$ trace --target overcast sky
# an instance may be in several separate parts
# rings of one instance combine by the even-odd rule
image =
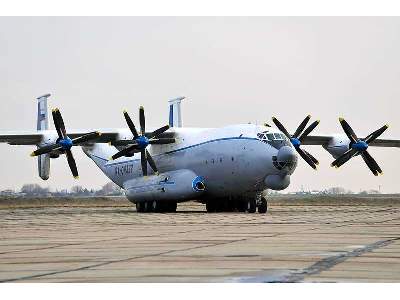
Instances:
[[[366,135],[386,123],[392,125],[383,137],[400,138],[399,98],[400,94],[400,18],[288,17],[131,17],[97,18],[63,17],[27,18],[1,17],[0,22],[0,98],[1,107],[0,131],[36,130],[36,96],[51,92],[50,105],[61,109],[68,128],[125,127],[122,111],[125,107],[133,113],[144,104],[149,126],[164,125],[168,119],[168,99],[180,95],[189,96],[182,106],[184,125],[192,127],[215,127],[238,123],[270,121],[272,116],[277,116],[292,132],[309,112],[315,118],[321,119],[321,124],[314,133],[342,133],[337,117],[344,116],[359,135]],[[321,160],[317,173],[300,160],[288,191],[340,186],[356,191],[381,187],[383,192],[400,192],[397,181],[400,164],[400,149],[369,149],[382,168],[385,176],[374,177],[359,156],[338,170],[330,168],[332,158],[322,147],[308,146],[308,150]],[[43,183],[37,176],[36,160],[28,156],[34,147],[1,145],[0,189],[18,188],[24,183],[37,183],[54,188],[68,188],[76,184],[96,188],[109,181],[78,147],[73,149],[80,173],[80,181],[75,181],[70,174],[65,158],[52,160],[51,179]]]

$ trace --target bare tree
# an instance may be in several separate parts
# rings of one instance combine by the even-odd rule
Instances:
[[[40,185],[36,184],[24,184],[21,189],[21,192],[29,196],[41,196],[45,195],[49,193],[49,188],[42,188]]]

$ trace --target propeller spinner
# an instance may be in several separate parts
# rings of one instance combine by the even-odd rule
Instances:
[[[111,157],[110,160],[114,160],[124,156],[128,157],[133,155],[139,152],[141,153],[141,164],[143,175],[147,177],[147,162],[150,166],[157,175],[158,170],[154,161],[152,157],[146,148],[148,145],[155,144],[166,144],[175,143],[175,138],[159,138],[160,135],[171,127],[168,125],[164,126],[150,133],[145,133],[145,117],[144,108],[141,106],[139,110],[140,135],[137,131],[136,128],[127,111],[123,112],[126,122],[129,128],[133,135],[133,140],[128,141],[124,141],[125,145],[127,142],[130,146],[118,152]]]
[[[290,135],[284,126],[280,123],[278,119],[274,117],[272,119],[274,123],[281,132],[285,134],[285,136],[289,139],[296,150],[299,154],[313,169],[317,169],[317,165],[319,164],[318,160],[307,151],[300,148],[301,144],[306,137],[316,128],[320,121],[318,120],[314,121],[310,126],[305,129],[311,117],[309,114],[301,123],[293,135]]]
[[[348,161],[353,157],[357,155],[361,155],[364,161],[368,167],[375,176],[378,176],[379,174],[383,175],[382,170],[372,156],[367,151],[369,144],[379,137],[389,126],[387,124],[370,134],[364,139],[359,139],[351,127],[343,118],[339,118],[339,121],[343,129],[350,141],[349,151],[347,151],[333,162],[330,166],[338,168]]]
[[[61,114],[58,108],[52,110],[53,121],[59,137],[55,143],[47,146],[42,147],[31,153],[31,156],[37,156],[55,151],[60,151],[66,154],[67,158],[68,164],[75,179],[79,179],[79,176],[75,160],[71,151],[72,146],[75,146],[89,141],[94,140],[102,134],[98,131],[85,134],[73,139],[69,138],[66,131],[64,122]]]

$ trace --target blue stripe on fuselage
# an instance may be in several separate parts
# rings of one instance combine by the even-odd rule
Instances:
[[[211,140],[196,144],[181,148],[163,153],[156,155],[155,156],[155,157],[165,155],[171,154],[186,150],[192,148],[193,148],[207,144],[221,141],[236,140],[250,140],[261,141],[257,138],[245,137],[229,137],[227,138],[222,138]],[[112,166],[120,164],[128,163],[136,161],[140,161],[140,159],[133,159],[129,160],[107,164],[106,166]],[[100,158],[103,159],[104,161],[104,158]]]

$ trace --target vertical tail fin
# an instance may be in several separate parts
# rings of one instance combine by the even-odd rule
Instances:
[[[38,102],[37,119],[37,130],[40,131],[44,130],[48,130],[49,126],[48,113],[48,109],[47,98],[50,97],[50,93],[37,98]],[[39,156],[38,157],[38,172],[40,177],[44,180],[49,179],[50,173],[50,154],[44,154]]]
[[[37,98],[38,102],[37,119],[37,130],[39,131],[44,130],[48,130],[49,125],[48,118],[48,111],[47,98],[50,97],[50,94],[46,94]]]
[[[169,100],[170,107],[169,114],[169,126],[172,127],[182,127],[182,123],[181,106],[181,101],[187,97],[179,97],[174,99]]]

